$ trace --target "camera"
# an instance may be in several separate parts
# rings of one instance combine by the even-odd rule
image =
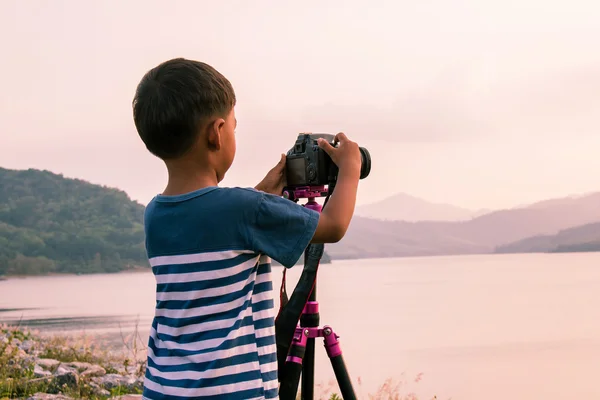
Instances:
[[[335,135],[329,134],[323,134],[301,133],[298,136],[294,145],[286,154],[286,164],[287,186],[293,188],[311,186],[322,186],[336,184],[338,173],[338,167],[332,160],[327,153],[318,146],[317,140],[320,138],[326,139],[333,147]],[[360,179],[364,179],[369,175],[371,167],[371,159],[367,148],[359,147],[361,155],[361,166]]]

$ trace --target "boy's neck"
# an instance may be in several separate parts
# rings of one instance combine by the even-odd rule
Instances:
[[[162,194],[165,195],[179,195],[188,193],[207,187],[218,186],[218,180],[216,171],[208,168],[199,169],[196,165],[196,168],[188,168],[191,166],[177,165],[167,165],[168,173],[168,184]]]

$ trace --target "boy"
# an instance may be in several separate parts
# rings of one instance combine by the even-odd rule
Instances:
[[[139,83],[133,103],[134,120],[138,133],[149,151],[164,161],[168,172],[168,183],[162,194],[155,196],[147,206],[144,217],[147,253],[157,283],[156,308],[149,339],[148,362],[143,395],[144,399],[272,399],[278,397],[278,386],[270,258],[277,260],[285,267],[292,267],[310,242],[319,243],[337,242],[344,236],[354,211],[361,161],[358,146],[341,133],[336,136],[337,148],[323,141],[318,144],[340,168],[336,189],[321,215],[281,197],[285,181],[285,156],[254,189],[217,187],[235,159],[235,94],[230,82],[212,67],[204,63],[176,58],[163,63],[148,72]]]

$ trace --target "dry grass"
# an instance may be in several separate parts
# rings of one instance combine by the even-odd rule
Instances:
[[[72,397],[98,400],[131,393],[139,394],[140,390],[134,390],[123,387],[112,388],[110,396],[95,395],[88,379],[80,379],[76,387],[54,387],[51,381],[45,378],[35,378],[33,370],[37,358],[49,358],[64,362],[85,362],[103,367],[108,374],[113,373],[127,375],[143,376],[146,368],[146,345],[140,336],[136,325],[134,331],[126,335],[120,332],[120,346],[109,347],[101,337],[84,334],[79,334],[71,336],[61,335],[46,336],[37,331],[29,331],[16,327],[0,326],[0,334],[8,337],[8,343],[0,342],[0,399],[26,397],[38,392],[51,393],[61,393]],[[360,376],[355,380],[354,385],[358,398],[366,400],[419,400],[416,394],[409,390],[409,386],[422,380],[424,374],[419,374],[411,379],[388,379],[373,393],[365,394]],[[331,380],[326,384],[315,384],[315,400],[342,400],[335,381]],[[15,344],[15,339],[20,343],[31,339],[36,345],[35,357],[25,355]],[[436,400],[439,398],[435,397],[427,400]]]
[[[357,378],[354,386],[356,394],[359,399],[370,400],[419,400],[419,397],[413,392],[409,390],[408,385],[411,383],[417,383],[421,381],[423,377],[422,372],[410,380],[395,379],[389,378],[379,387],[375,393],[364,394],[364,389],[362,386],[362,381],[360,377]],[[337,384],[333,379],[326,384],[315,384],[315,400],[343,400],[340,394],[337,393]],[[438,396],[434,396],[431,400],[438,400]],[[298,400],[301,398],[298,395]]]
[[[140,394],[140,389],[118,386],[111,389],[109,395],[98,395],[94,388],[90,377],[80,376],[76,385],[63,385],[58,387],[52,377],[37,377],[34,372],[36,360],[44,358],[53,359],[63,363],[76,362],[83,362],[101,366],[109,373],[125,374],[134,374],[139,377],[145,372],[145,363],[141,366],[139,360],[126,352],[118,352],[110,351],[101,343],[95,342],[93,337],[87,335],[65,336],[61,335],[53,336],[45,336],[36,331],[30,331],[16,327],[0,326],[0,336],[5,337],[0,343],[0,399],[13,398],[25,398],[36,393],[44,393],[63,394],[71,397],[98,400],[126,394]],[[26,352],[19,348],[19,344],[29,340],[33,345],[32,349]],[[140,348],[124,342],[125,348],[131,351]]]

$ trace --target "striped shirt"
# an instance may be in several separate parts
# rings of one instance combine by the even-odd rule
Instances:
[[[184,195],[172,196],[158,195],[147,205],[144,218],[147,254],[156,280],[156,306],[148,343],[148,359],[143,394],[143,399],[277,399],[278,387],[274,319],[275,315],[271,276],[271,257],[289,269],[299,259],[315,232],[319,217],[318,213],[280,197],[263,193],[253,189],[208,187]]]

